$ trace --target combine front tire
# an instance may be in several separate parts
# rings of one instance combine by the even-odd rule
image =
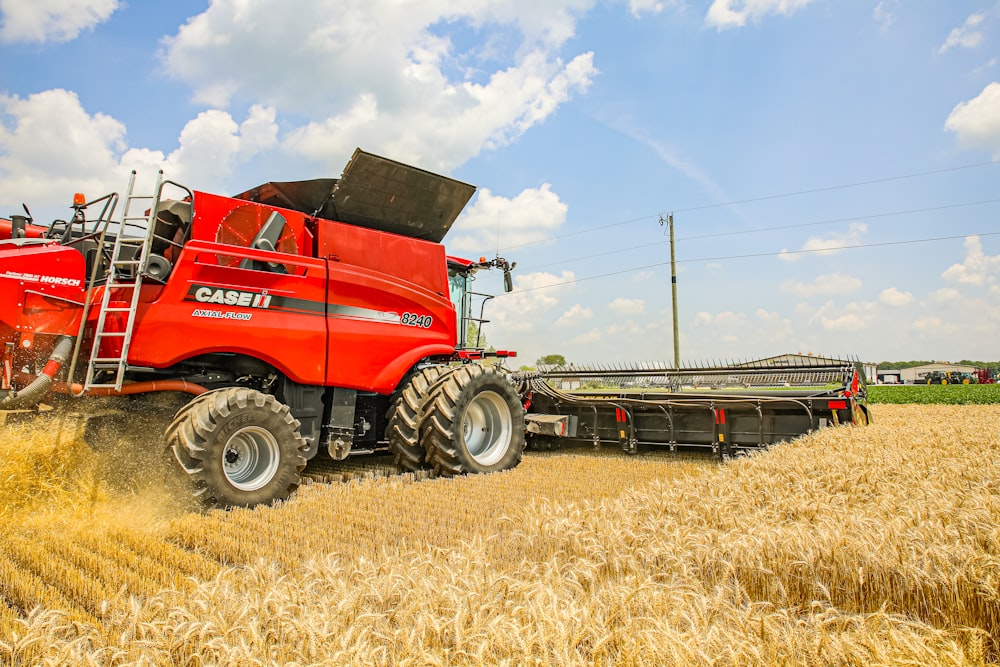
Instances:
[[[520,462],[525,443],[524,411],[517,393],[507,379],[491,369],[477,365],[467,365],[454,372],[442,381],[434,391],[427,405],[421,441],[434,468],[441,475],[451,476],[466,473],[483,473],[499,471],[514,467]]]
[[[166,432],[167,445],[193,489],[194,495],[208,508],[250,507],[287,498],[297,486],[306,463],[303,453],[308,445],[299,433],[299,423],[291,415],[288,407],[269,395],[246,388],[227,388],[210,392],[197,398],[180,410]]]
[[[423,418],[426,404],[437,381],[450,369],[446,366],[432,366],[421,370],[410,378],[392,405],[386,430],[386,437],[396,465],[403,471],[412,472],[431,467],[426,460],[426,451],[420,443],[419,427]]]

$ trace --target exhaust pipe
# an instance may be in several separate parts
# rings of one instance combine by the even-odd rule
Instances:
[[[63,364],[69,357],[73,349],[74,338],[70,336],[61,336],[58,340],[54,349],[42,371],[34,380],[23,389],[15,393],[9,394],[0,400],[0,410],[25,409],[36,407],[51,389],[55,378]]]

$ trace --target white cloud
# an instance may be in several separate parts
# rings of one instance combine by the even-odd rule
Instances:
[[[168,156],[166,170],[205,187],[221,187],[225,178],[231,173],[237,159],[245,159],[276,145],[277,129],[274,110],[254,105],[250,110],[248,119],[238,125],[228,113],[217,110],[205,111],[184,126],[179,138],[179,147]]]
[[[139,174],[137,192],[146,192],[157,169],[163,168],[169,178],[208,190],[221,187],[237,160],[274,146],[277,129],[273,110],[257,106],[251,108],[247,119],[240,125],[226,112],[215,110],[205,111],[185,126],[180,135],[178,148],[166,156],[162,151],[127,147],[125,125],[118,120],[100,113],[89,115],[75,93],[55,88],[23,98],[0,95],[0,204],[16,205],[21,202],[67,201],[72,192],[81,191],[92,197],[123,189],[129,171],[134,168]]]
[[[239,125],[227,112],[216,110],[205,111],[186,124],[179,137],[179,147],[165,157],[160,151],[130,150],[122,157],[122,163],[128,167],[151,172],[161,167],[171,179],[196,184],[199,189],[210,191],[220,191],[224,189],[227,177],[231,174],[238,159],[244,159],[276,145],[277,129],[274,110],[256,106],[250,110],[248,119]]]
[[[964,261],[951,266],[943,272],[942,277],[952,281],[979,286],[996,284],[997,279],[1000,274],[1000,255],[989,256],[984,253],[979,235],[967,236],[964,243],[966,254]]]
[[[581,345],[592,344],[598,342],[602,339],[603,335],[600,330],[595,329],[578,335],[569,340],[573,344]]]
[[[643,326],[630,319],[623,322],[612,323],[602,328],[595,328],[579,334],[571,339],[570,342],[577,345],[586,345],[605,340],[613,341],[616,347],[620,350],[634,349],[633,344],[635,335],[646,335],[648,331],[656,327]]]
[[[107,20],[113,12],[121,6],[118,0],[0,0],[0,14],[2,14],[2,26],[0,26],[0,42],[63,42],[72,40],[81,32]]]
[[[449,247],[458,250],[480,253],[500,247],[508,247],[544,241],[565,222],[568,207],[547,183],[538,188],[526,189],[512,199],[496,195],[486,188],[480,189],[474,203],[465,210],[452,229]]]
[[[934,331],[942,329],[944,326],[944,322],[940,317],[934,316],[928,316],[915,320],[912,324],[913,328],[922,331]]]
[[[633,320],[629,319],[621,323],[610,324],[605,328],[605,332],[611,336],[620,336],[623,334],[636,334],[644,332],[644,328]]]
[[[796,336],[792,320],[778,313],[761,308],[756,308],[752,315],[743,312],[725,311],[714,313],[703,311],[696,314],[691,324],[691,332],[692,338],[688,347],[698,348],[698,354],[711,355],[724,354],[747,355],[757,352],[764,356],[788,351],[789,342]],[[682,331],[682,343],[688,335]]]
[[[961,293],[957,290],[952,288],[942,288],[932,292],[928,295],[930,300],[935,303],[945,303],[958,301],[961,297]]]
[[[912,293],[899,290],[893,286],[880,291],[879,298],[881,302],[891,306],[898,307],[904,306],[909,304],[913,301],[913,297]]]
[[[619,297],[608,304],[608,309],[619,315],[635,315],[640,314],[644,311],[645,303],[643,299],[630,299]]]
[[[697,326],[724,327],[738,326],[746,322],[746,316],[744,313],[736,313],[732,311],[725,311],[714,314],[702,311],[696,314],[693,323]]]
[[[109,183],[125,179],[116,156],[125,147],[125,127],[120,121],[100,113],[89,115],[83,108],[76,94],[65,90],[55,89],[24,97],[0,95],[0,202],[11,204],[49,199],[70,203],[69,198],[73,192],[81,191],[95,197],[107,191]]]
[[[954,29],[950,32],[946,40],[939,49],[939,53],[944,53],[954,47],[974,48],[980,44],[983,38],[983,33],[980,27],[985,18],[985,14],[981,12],[971,14],[962,26]]]
[[[165,70],[194,87],[194,99],[220,108],[237,99],[251,99],[309,120],[290,130],[283,144],[287,151],[339,170],[356,145],[433,170],[449,170],[486,149],[506,145],[545,119],[575,94],[586,90],[596,73],[591,52],[579,54],[564,63],[558,51],[576,32],[576,16],[590,9],[595,0],[519,0],[505,4],[478,0],[458,4],[439,1],[400,4],[389,0],[348,0],[336,3],[300,3],[292,13],[281,0],[217,0],[165,42]]]
[[[648,282],[654,279],[656,275],[654,271],[648,271],[644,270],[633,276],[631,280],[634,283],[640,284]]]
[[[638,17],[644,12],[657,13],[661,12],[667,4],[661,0],[629,0],[629,8],[633,16]]]
[[[788,340],[794,335],[794,328],[790,319],[782,316],[777,312],[772,312],[758,307],[755,312],[756,317],[762,324],[767,334],[768,340],[772,342],[780,342]]]
[[[800,259],[806,254],[830,255],[836,253],[839,249],[856,246],[862,243],[864,237],[868,229],[867,224],[851,222],[846,233],[838,234],[832,234],[827,237],[810,237],[803,245],[799,251],[790,251],[783,249],[779,256],[782,261],[796,261]]]
[[[514,288],[512,292],[500,295],[491,303],[491,320],[500,332],[529,332],[537,330],[538,326],[551,321],[544,316],[554,311],[558,306],[561,295],[571,288],[576,277],[572,271],[564,271],[558,275],[546,272],[537,272],[514,276]],[[504,339],[502,333],[498,339]]]
[[[745,26],[748,20],[757,21],[770,14],[790,15],[810,4],[814,0],[714,0],[708,11],[705,21],[708,25],[721,29]]]
[[[824,329],[833,331],[854,332],[862,330],[867,327],[867,320],[858,313],[847,313],[842,315],[834,317],[822,317],[821,322]]]
[[[593,310],[580,304],[575,304],[560,317],[556,322],[556,326],[575,326],[593,317]]]
[[[866,329],[870,326],[875,316],[879,311],[875,303],[871,302],[853,302],[841,307],[835,306],[833,302],[827,302],[814,313],[812,320],[819,323],[824,330],[839,332],[854,332]]]
[[[890,0],[880,0],[873,11],[873,18],[883,31],[888,30],[895,20],[895,15],[891,7],[895,3]]]
[[[834,273],[817,276],[811,283],[804,283],[799,281],[787,280],[781,284],[780,289],[784,292],[792,294],[801,298],[807,298],[819,295],[844,294],[858,290],[862,285],[862,281],[856,277]]]
[[[956,134],[959,146],[968,149],[990,151],[995,159],[1000,159],[1000,83],[992,82],[986,86],[980,94],[971,100],[957,104],[946,120],[945,129]]]
[[[707,342],[712,343],[713,339],[728,346],[738,343],[742,339],[758,336],[752,330],[747,318],[746,314],[729,311],[723,311],[715,314],[704,311],[696,314],[692,324],[698,335],[699,342],[703,345]]]

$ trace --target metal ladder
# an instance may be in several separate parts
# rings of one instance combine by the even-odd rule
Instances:
[[[163,184],[163,172],[158,172],[153,195],[134,195],[136,172],[132,171],[129,182],[120,226],[113,245],[107,277],[98,313],[98,318],[93,337],[93,345],[85,377],[84,391],[96,388],[112,388],[116,391],[121,390],[128,365],[127,360],[132,340],[143,277],[155,231],[156,216]],[[121,353],[116,356],[99,356],[103,340],[121,338]],[[108,330],[109,314],[124,313],[125,321],[121,331]],[[138,226],[140,222],[145,222],[145,234],[140,237],[126,237],[126,227]],[[114,371],[114,381],[96,382],[98,375],[105,371]],[[111,306],[113,291],[119,292],[119,300],[127,302],[127,306]],[[148,214],[142,206],[142,214],[132,213],[132,206],[136,203],[148,203]],[[126,251],[130,248],[135,248],[131,253]],[[134,276],[134,280],[128,280],[128,276]]]

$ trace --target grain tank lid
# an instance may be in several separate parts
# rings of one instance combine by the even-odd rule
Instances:
[[[340,179],[318,179],[306,181],[268,183],[236,196],[236,198],[292,209],[311,215],[354,225],[436,242],[441,242],[476,190],[475,186],[356,149]]]
[[[329,217],[323,213],[328,210],[331,195],[338,181],[337,179],[328,178],[301,181],[285,182],[269,182],[233,196],[233,198],[294,210],[310,215]]]

